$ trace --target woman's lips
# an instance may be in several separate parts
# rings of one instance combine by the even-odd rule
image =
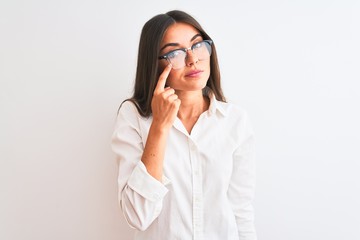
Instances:
[[[201,70],[195,70],[191,71],[184,76],[188,77],[197,77],[201,75],[203,71]]]

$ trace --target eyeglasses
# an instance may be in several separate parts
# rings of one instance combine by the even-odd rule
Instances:
[[[165,59],[171,64],[173,69],[178,69],[182,68],[186,66],[187,51],[191,50],[193,54],[197,57],[198,61],[207,60],[210,56],[212,52],[212,50],[211,46],[213,42],[210,40],[204,40],[196,43],[189,48],[183,48],[174,50],[169,52],[164,55],[159,57],[159,59]]]

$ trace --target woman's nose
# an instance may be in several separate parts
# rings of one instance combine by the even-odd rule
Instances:
[[[198,58],[197,57],[193,52],[192,50],[188,50],[186,53],[187,55],[185,59],[186,65],[186,66],[190,66],[198,62]]]

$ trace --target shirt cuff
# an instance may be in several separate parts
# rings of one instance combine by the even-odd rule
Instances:
[[[169,179],[164,176],[162,178],[162,183],[157,180],[148,173],[144,164],[140,161],[139,162],[132,173],[128,181],[128,186],[136,192],[141,195],[145,198],[151,201],[158,201],[162,199],[166,194],[169,190],[163,185],[170,183]]]

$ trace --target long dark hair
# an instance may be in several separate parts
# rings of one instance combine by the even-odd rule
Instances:
[[[159,70],[158,57],[160,50],[160,44],[167,28],[174,23],[179,22],[188,24],[196,28],[202,36],[204,40],[211,40],[210,36],[206,33],[198,22],[191,16],[183,11],[174,10],[166,13],[157,15],[149,20],[143,27],[141,34],[138,52],[137,68],[133,96],[125,101],[130,101],[134,103],[137,108],[140,115],[144,117],[148,117],[152,114],[151,105],[153,94],[155,88],[160,74]],[[206,86],[211,89],[217,100],[225,102],[226,101],[222,91],[220,80],[220,73],[215,44],[212,44],[212,53],[210,59],[210,75]]]

